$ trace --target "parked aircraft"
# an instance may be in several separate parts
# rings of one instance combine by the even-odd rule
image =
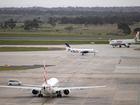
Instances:
[[[94,53],[94,57],[98,51],[94,49],[87,49],[83,48],[79,49],[77,48],[73,48],[67,43],[65,43],[66,47],[66,51],[74,53],[81,53],[83,55],[87,53]]]
[[[121,39],[113,40],[109,40],[109,44],[113,46],[113,48],[119,46],[120,47],[124,46],[128,48],[130,47],[130,45],[135,43],[139,41],[140,41],[139,38],[139,36],[140,32],[137,32],[134,39]]]
[[[29,85],[23,86],[25,85],[17,86],[0,86],[0,88],[11,88],[20,89],[31,90],[32,94],[39,97],[43,97],[44,95],[47,96],[53,96],[62,97],[62,95],[69,95],[70,91],[75,90],[91,89],[94,88],[102,88],[107,86],[87,86],[71,87],[61,87],[57,86],[57,85],[59,81],[57,78],[52,78],[48,79],[46,67],[44,65],[44,83],[41,85],[40,86],[36,85]]]

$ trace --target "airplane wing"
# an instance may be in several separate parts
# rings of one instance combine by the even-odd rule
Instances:
[[[83,87],[85,86],[81,86],[79,87],[54,87],[52,88],[56,91],[70,90],[82,90],[96,88],[102,88],[107,86],[87,86]],[[34,90],[39,90],[39,92],[42,88],[41,87],[27,86],[0,86],[2,88],[9,88],[18,89],[31,90],[36,89]]]
[[[31,90],[36,89],[37,90],[41,90],[41,87],[37,87],[29,86],[0,86],[2,88],[11,88],[20,89]]]
[[[89,89],[96,88],[100,88],[107,87],[105,85],[103,86],[89,86],[83,87],[85,86],[81,87],[83,86],[79,87],[55,87],[53,88],[57,91],[67,90],[65,89],[72,90],[80,90]]]

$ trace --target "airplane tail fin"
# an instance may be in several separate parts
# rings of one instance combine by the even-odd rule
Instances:
[[[140,33],[138,30],[135,36],[136,43],[138,41],[140,41],[139,37]]]
[[[71,46],[67,43],[65,43],[66,47],[71,48]]]
[[[70,51],[71,50],[71,46],[67,43],[65,43],[66,47],[66,51]]]
[[[47,84],[48,77],[46,67],[45,63],[44,65],[44,71],[43,75],[45,83]]]

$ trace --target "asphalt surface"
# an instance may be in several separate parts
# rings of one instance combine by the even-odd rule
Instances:
[[[91,89],[85,90],[71,91],[71,95],[61,98],[52,97],[54,98],[47,97],[39,98],[40,97],[35,97],[30,93],[32,92],[27,90],[0,88],[0,105],[140,105],[140,51],[134,49],[139,47],[139,45],[134,45],[129,48],[112,48],[108,45],[73,45],[73,47],[82,48],[82,47],[87,48],[96,48],[99,52],[95,57],[94,54],[89,54],[82,56],[79,54],[69,53],[65,51],[46,51],[24,52],[0,52],[0,66],[7,65],[42,65],[44,61],[49,65],[56,65],[47,67],[49,77],[57,77],[60,81],[60,86],[77,86],[106,85],[106,88]],[[43,67],[41,68],[31,69],[27,70],[5,71],[0,71],[0,85],[7,85],[7,81],[10,79],[17,79],[21,81],[25,84],[31,84],[38,85],[43,83]],[[60,47],[65,47],[61,45]]]

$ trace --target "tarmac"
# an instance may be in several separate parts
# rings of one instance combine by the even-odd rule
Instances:
[[[48,73],[48,78],[54,77],[58,78],[60,82],[59,85],[62,86],[97,86],[106,85],[106,88],[100,88],[84,90],[76,90],[71,92],[69,96],[65,96],[61,98],[53,97],[46,97],[40,98],[32,95],[31,91],[19,89],[0,88],[0,105],[140,105],[140,50],[133,50],[136,48],[140,47],[139,45],[133,45],[129,48],[113,48],[108,45],[95,45],[89,44],[91,45],[72,45],[72,47],[79,48],[94,48],[99,51],[95,57],[94,54],[87,54],[83,56],[78,53],[72,53],[64,51],[43,51],[21,52],[0,52],[0,66],[7,65],[43,65],[44,60],[47,65],[55,65],[47,67]],[[18,70],[0,71],[0,85],[7,85],[7,81],[10,79],[14,79],[22,81],[23,84],[27,84],[40,85],[44,82],[43,75],[43,67],[41,68],[32,69],[26,70]],[[59,45],[60,47],[64,47],[63,45]]]

